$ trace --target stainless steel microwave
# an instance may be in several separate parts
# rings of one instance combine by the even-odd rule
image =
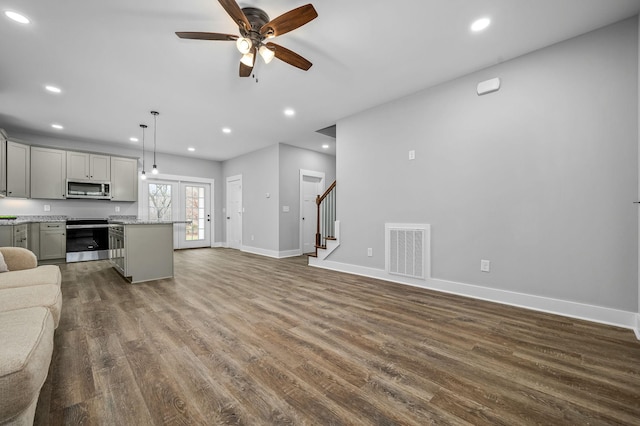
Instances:
[[[66,198],[95,199],[111,199],[111,183],[106,181],[76,180],[69,180],[68,178],[66,186]]]

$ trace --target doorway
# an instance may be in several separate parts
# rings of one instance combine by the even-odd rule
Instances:
[[[179,223],[174,223],[174,249],[210,247],[213,240],[212,233],[213,228],[211,220],[212,206],[211,182],[193,182],[185,180],[176,176],[175,179],[147,179],[142,185],[141,192],[142,196],[139,208],[139,217],[144,220],[155,221],[173,221]]]
[[[178,225],[179,232],[180,248],[190,248],[211,247],[210,233],[211,220],[210,201],[210,185],[208,184],[189,182],[182,182],[180,186],[180,191],[182,204],[183,220],[187,223]]]
[[[300,245],[302,254],[314,253],[315,251],[317,224],[317,214],[316,197],[324,192],[325,175],[323,172],[319,172],[304,170],[300,170],[300,210],[301,214],[300,219]]]
[[[227,177],[226,188],[226,235],[227,247],[235,249],[242,249],[242,175]]]

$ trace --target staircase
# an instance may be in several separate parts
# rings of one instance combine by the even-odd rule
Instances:
[[[336,182],[334,181],[323,194],[316,197],[317,213],[317,229],[315,241],[315,253],[309,256],[323,260],[334,250],[339,246],[339,221],[336,221]]]

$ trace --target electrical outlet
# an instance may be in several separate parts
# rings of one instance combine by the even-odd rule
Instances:
[[[409,153],[409,160],[414,160],[415,158],[415,150],[410,150]]]
[[[373,253],[372,248],[368,248],[367,251],[367,255],[368,257],[372,257],[373,255]]]
[[[116,213],[120,212],[120,206],[115,206],[115,211]]]
[[[254,235],[251,235],[251,241],[254,241],[255,240]]]
[[[490,261],[488,260],[481,260],[481,263],[480,268],[481,272],[490,272]]]
[[[51,206],[47,204],[44,205],[44,210],[45,212],[49,212],[51,210]]]

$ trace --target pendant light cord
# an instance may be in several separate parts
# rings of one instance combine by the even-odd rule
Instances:
[[[157,124],[157,117],[159,114],[159,112],[155,111],[151,111],[151,113],[154,117],[154,153],[153,160],[154,168],[156,165],[156,144]]]
[[[143,124],[139,124],[142,129],[142,141],[143,153],[142,157],[143,163],[142,171],[144,174],[145,170],[145,128],[147,128],[147,125]]]

